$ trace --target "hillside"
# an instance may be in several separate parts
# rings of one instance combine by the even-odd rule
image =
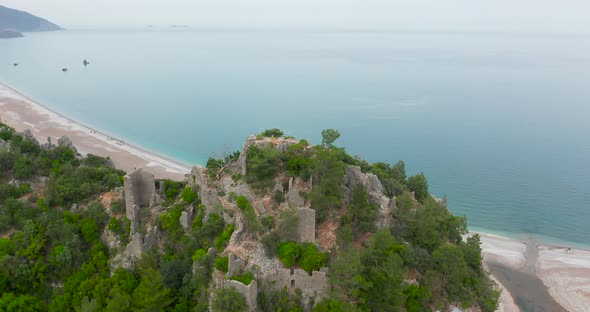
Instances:
[[[323,144],[315,146],[306,141],[283,136],[280,130],[272,129],[248,138],[243,149],[220,159],[209,159],[205,168],[195,167],[185,181],[157,180],[143,168],[126,174],[114,168],[109,160],[92,155],[80,156],[65,136],[54,143],[38,144],[29,132],[20,133],[0,124],[0,165],[2,169],[0,188],[0,311],[27,308],[43,311],[90,310],[95,311],[336,311],[444,311],[457,307],[478,311],[495,311],[499,293],[483,268],[478,235],[463,241],[466,230],[466,219],[452,216],[443,201],[430,195],[424,174],[406,177],[404,162],[372,164],[350,155],[333,144],[340,134],[330,129],[323,131]]]
[[[10,30],[18,32],[29,32],[52,31],[61,30],[62,28],[57,25],[50,22],[45,19],[35,16],[26,12],[8,8],[0,5],[0,30]]]

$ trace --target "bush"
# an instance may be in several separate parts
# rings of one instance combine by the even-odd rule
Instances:
[[[200,261],[202,259],[207,256],[207,252],[203,249],[197,249],[193,255],[192,258],[193,261]]]
[[[174,181],[167,179],[166,179],[163,186],[164,188],[164,193],[166,197],[168,200],[172,200],[176,198],[183,186],[183,183]]]
[[[328,259],[328,253],[320,253],[315,245],[310,243],[305,243],[300,247],[302,251],[301,256],[299,263],[300,267],[309,273],[316,271],[323,267],[325,267]]]
[[[228,262],[229,260],[227,256],[223,257],[219,256],[215,258],[215,268],[223,272],[227,273],[228,271]]]
[[[291,241],[292,242],[286,242],[280,243],[279,247],[278,256],[284,265],[288,268],[292,267],[297,261],[301,255],[301,249],[295,242]]]
[[[245,298],[243,295],[232,288],[222,288],[215,291],[215,295],[212,304],[213,311],[241,312],[249,311],[249,308]]]
[[[237,207],[241,209],[242,210],[244,210],[249,207],[250,203],[248,199],[244,196],[243,197],[242,195],[237,197],[236,202]]]
[[[215,240],[215,245],[220,253],[221,252],[222,252],[228,244],[231,238],[231,236],[235,230],[236,229],[236,225],[232,224],[228,224],[224,231],[220,233],[218,237]]]
[[[115,201],[111,201],[110,206],[112,212],[116,214],[121,214],[125,213],[125,202],[122,200],[113,200]]]
[[[231,277],[230,278],[230,279],[235,280],[241,282],[245,285],[249,285],[252,281],[254,278],[254,274],[249,271],[248,271],[243,274],[239,275],[235,275]]]
[[[188,204],[190,204],[194,202],[197,198],[197,194],[194,192],[193,192],[191,188],[187,186],[183,191],[181,196],[182,196],[184,202]]]
[[[423,202],[429,196],[428,183],[426,178],[422,172],[409,178],[408,177],[407,185],[410,190],[415,192],[415,196],[418,201]]]
[[[246,182],[259,189],[264,189],[274,185],[274,180],[280,168],[280,159],[281,153],[272,147],[260,148],[256,146],[250,146],[247,155],[247,173],[245,179]]]
[[[282,137],[284,134],[281,130],[277,128],[272,128],[274,129],[268,129],[262,132],[260,135],[264,137],[273,137],[275,138]]]

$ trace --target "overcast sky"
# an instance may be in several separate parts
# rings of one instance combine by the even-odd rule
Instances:
[[[590,0],[0,0],[2,5],[31,12],[67,28],[88,27],[143,27],[147,25],[163,26],[177,24],[201,27],[242,27],[333,28],[411,30],[508,31],[531,32],[590,32]]]

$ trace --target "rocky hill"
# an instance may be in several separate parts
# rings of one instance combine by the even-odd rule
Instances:
[[[0,5],[0,30],[9,30],[17,32],[28,32],[51,31],[62,30],[62,28],[57,25],[50,22],[45,19],[38,17],[26,12],[8,8]]]
[[[381,163],[372,164],[350,155],[333,144],[340,134],[330,129],[323,131],[323,144],[315,146],[306,141],[283,136],[280,130],[272,129],[248,138],[243,148],[220,159],[210,158],[205,167],[195,167],[184,181],[156,180],[147,169],[138,169],[126,174],[114,168],[107,158],[78,155],[65,137],[57,145],[37,143],[29,133],[20,134],[0,124],[0,165],[4,169],[0,186],[0,310],[33,307],[37,310],[178,311],[444,311],[459,307],[475,311],[495,311],[499,293],[483,268],[478,235],[463,241],[466,230],[465,218],[451,216],[444,202],[430,195],[424,174],[407,177],[403,161],[392,165]]]

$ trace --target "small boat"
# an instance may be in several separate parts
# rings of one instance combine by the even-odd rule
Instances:
[[[86,66],[90,64],[90,62],[85,59],[83,62],[83,65]]]
[[[66,72],[69,70],[66,68],[62,68],[62,72]]]
[[[19,65],[18,63],[13,63],[14,68],[15,67]]]

